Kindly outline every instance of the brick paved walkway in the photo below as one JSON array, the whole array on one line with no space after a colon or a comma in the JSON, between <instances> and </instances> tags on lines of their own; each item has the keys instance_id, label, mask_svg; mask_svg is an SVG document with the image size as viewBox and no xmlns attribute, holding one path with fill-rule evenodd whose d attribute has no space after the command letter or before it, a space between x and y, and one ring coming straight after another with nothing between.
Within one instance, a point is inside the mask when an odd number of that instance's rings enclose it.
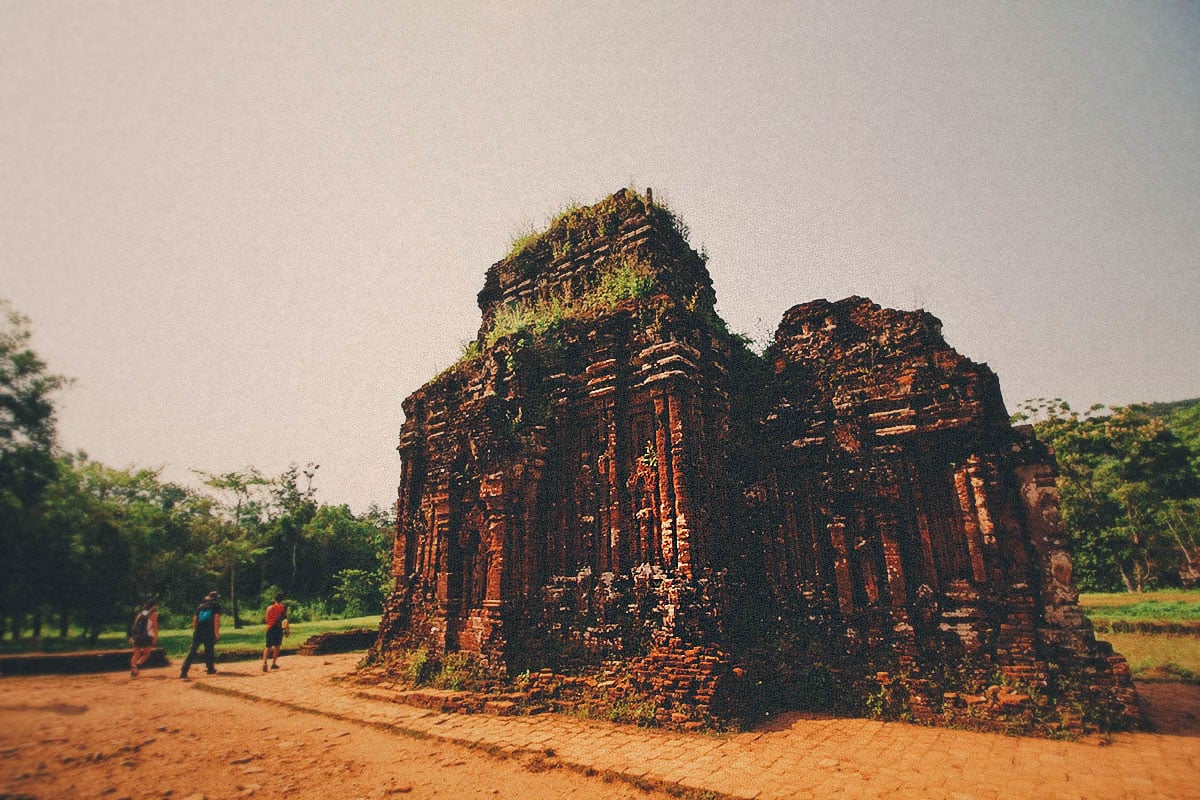
<instances>
[{"instance_id":1,"label":"brick paved walkway","mask_svg":"<svg viewBox=\"0 0 1200 800\"><path fill-rule=\"evenodd\" d=\"M955 800L1015 798L1200 800L1200 686L1147 691L1154 715L1166 721L1157 733L1118 734L1107 745L1097 738L1079 742L1057 742L862 720L788 715L766 728L747 733L720 735L672 733L550 715L515 717L439 713L389 702L387 690L365 689L337 679L351 670L361 655L285 659L280 673L260 674L256 663L227 665L223 675L196 682L252 698L398 728L451 741L511 751L541 751L550 748L562 763L744 798L946 798Z\"/></svg>"}]
</instances>

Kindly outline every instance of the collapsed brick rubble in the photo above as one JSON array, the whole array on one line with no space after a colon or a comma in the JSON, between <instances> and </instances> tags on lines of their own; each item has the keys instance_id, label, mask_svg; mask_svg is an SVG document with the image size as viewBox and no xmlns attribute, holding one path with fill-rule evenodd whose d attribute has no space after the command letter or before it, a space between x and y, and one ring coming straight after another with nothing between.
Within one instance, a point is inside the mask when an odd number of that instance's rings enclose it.
<instances>
[{"instance_id":1,"label":"collapsed brick rubble","mask_svg":"<svg viewBox=\"0 0 1200 800\"><path fill-rule=\"evenodd\" d=\"M1010 426L995 374L949 348L933 315L882 308L863 298L805 303L787 311L765 355L755 356L720 320L705 259L692 250L680 223L648 195L622 190L593 206L571 210L489 269L479 300L483 324L463 359L405 400L394 577L373 659L386 665L417 649L469 653L494 676L595 676L588 684L646 697L660 723L686 725L731 718L747 721L779 708L819 708L900 716L927 722L1016 729L1120 727L1136 720L1136 700L1126 661L1097 639L1077 604L1050 453L1025 429Z\"/></svg>"}]
</instances>

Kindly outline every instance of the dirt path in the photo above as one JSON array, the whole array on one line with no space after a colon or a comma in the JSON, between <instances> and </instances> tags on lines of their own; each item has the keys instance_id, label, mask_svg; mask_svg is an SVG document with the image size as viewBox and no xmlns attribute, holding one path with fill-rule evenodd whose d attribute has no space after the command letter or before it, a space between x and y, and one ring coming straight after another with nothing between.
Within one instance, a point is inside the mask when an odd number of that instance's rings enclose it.
<instances>
[{"instance_id":1,"label":"dirt path","mask_svg":"<svg viewBox=\"0 0 1200 800\"><path fill-rule=\"evenodd\" d=\"M647 798L667 796L643 792L626 783L606 783L571 770L551 767L553 761L530 756L499 759L481 751L433 739L419 739L345 721L273 707L198 689L202 681L214 686L244 682L252 665L233 664L227 674L199 678L190 685L180 682L174 669L145 671L134 681L124 674L60 677L24 677L0 679L0 798L33 797L39 800L89 798L169 798L173 800L239 798L430 798L464 800L507 798ZM261 679L288 679L283 671Z\"/></svg>"},{"instance_id":2,"label":"dirt path","mask_svg":"<svg viewBox=\"0 0 1200 800\"><path fill-rule=\"evenodd\" d=\"M666 798L668 794L637 788L636 781L700 797L704 792L744 798L955 798L959 800L1011 797L1200 799L1200 687L1163 684L1141 687L1157 730L1078 742L1054 742L859 720L787 715L768 727L748 733L720 736L653 731L555 716L515 717L440 714L390 702L387 689L366 690L344 680L359 655L286 659L280 673L261 674L254 662L228 665L220 674L182 684L171 669L147 671L135 681L124 675L0 679L0 797L73 798L232 798L236 797L363 798Z\"/></svg>"}]
</instances>

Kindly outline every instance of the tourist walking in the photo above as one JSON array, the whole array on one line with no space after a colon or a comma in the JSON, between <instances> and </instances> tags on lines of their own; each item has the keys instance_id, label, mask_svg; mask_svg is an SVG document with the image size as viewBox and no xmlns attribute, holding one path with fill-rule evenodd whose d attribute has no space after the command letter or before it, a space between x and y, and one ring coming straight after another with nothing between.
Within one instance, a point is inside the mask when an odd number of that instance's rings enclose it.
<instances>
[{"instance_id":1,"label":"tourist walking","mask_svg":"<svg viewBox=\"0 0 1200 800\"><path fill-rule=\"evenodd\" d=\"M278 669L278 659L284 635L290 635L290 624L287 614L287 607L282 602L284 598L283 593L277 593L272 604L268 606L265 612L264 619L266 626L266 645L263 652L262 672L268 672L268 656L272 654L270 669Z\"/></svg>"},{"instance_id":2,"label":"tourist walking","mask_svg":"<svg viewBox=\"0 0 1200 800\"><path fill-rule=\"evenodd\" d=\"M129 641L133 647L133 652L130 663L131 677L137 677L139 673L139 668L146 662L157 645L158 633L158 604L154 598L147 598L134 620Z\"/></svg>"},{"instance_id":3,"label":"tourist walking","mask_svg":"<svg viewBox=\"0 0 1200 800\"><path fill-rule=\"evenodd\" d=\"M206 668L208 675L216 672L214 661L214 647L220 636L220 617L222 608L219 602L219 592L211 591L197 608L192 620L193 637L191 646L181 669L181 679L188 680L188 673L200 647L204 646Z\"/></svg>"}]
</instances>

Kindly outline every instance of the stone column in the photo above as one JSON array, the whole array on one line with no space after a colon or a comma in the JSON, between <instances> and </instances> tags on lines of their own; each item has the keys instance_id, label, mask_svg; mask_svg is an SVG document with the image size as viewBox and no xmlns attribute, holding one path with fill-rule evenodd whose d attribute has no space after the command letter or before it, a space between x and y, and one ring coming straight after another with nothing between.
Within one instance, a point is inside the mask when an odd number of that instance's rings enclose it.
<instances>
[{"instance_id":1,"label":"stone column","mask_svg":"<svg viewBox=\"0 0 1200 800\"><path fill-rule=\"evenodd\" d=\"M480 495L486 507L486 521L488 557L488 564L486 586L484 597L485 606L498 607L506 597L506 561L505 554L509 521L507 511L508 487L502 471L485 476L480 483Z\"/></svg>"},{"instance_id":2,"label":"stone column","mask_svg":"<svg viewBox=\"0 0 1200 800\"><path fill-rule=\"evenodd\" d=\"M619 436L615 404L611 396L605 399L604 418L606 426L606 443L604 468L602 477L605 490L604 505L602 512L602 532L605 557L602 565L616 573L630 566L624 563L627 557L624 533L625 522L621 499L620 463L618 457Z\"/></svg>"},{"instance_id":3,"label":"stone column","mask_svg":"<svg viewBox=\"0 0 1200 800\"><path fill-rule=\"evenodd\" d=\"M655 444L657 463L657 482L660 528L659 534L663 562L662 566L666 569L675 569L677 557L673 487L671 464L670 427L669 408L665 393L662 389L654 388L652 392L654 408L655 434Z\"/></svg>"},{"instance_id":4,"label":"stone column","mask_svg":"<svg viewBox=\"0 0 1200 800\"><path fill-rule=\"evenodd\" d=\"M1015 471L1020 485L1020 493L1032 545L1038 557L1044 622L1041 632L1042 636L1081 655L1090 655L1095 647L1092 625L1078 605L1079 593L1073 581L1073 566L1066 548L1066 529L1061 516L1060 503L1053 471L1048 463L1033 463L1017 467Z\"/></svg>"},{"instance_id":5,"label":"stone column","mask_svg":"<svg viewBox=\"0 0 1200 800\"><path fill-rule=\"evenodd\" d=\"M678 395L673 392L668 397L671 430L672 480L675 502L675 533L677 545L677 569L681 577L691 578L700 565L696 562L702 557L702 544L699 540L699 531L693 527L695 518L689 475L685 472L694 465L689 457L690 443L685 432L686 419Z\"/></svg>"},{"instance_id":6,"label":"stone column","mask_svg":"<svg viewBox=\"0 0 1200 800\"><path fill-rule=\"evenodd\" d=\"M955 486L961 518L965 533L972 566L973 577L976 583L982 585L987 583L988 577L984 556L984 545L976 510L976 506L971 490L968 467L956 469L954 476Z\"/></svg>"},{"instance_id":7,"label":"stone column","mask_svg":"<svg viewBox=\"0 0 1200 800\"><path fill-rule=\"evenodd\" d=\"M940 578L937 571L936 560L934 555L925 498L921 486L921 478L915 464L910 461L907 465L908 476L920 543L921 555L927 579L932 589L936 590L940 589Z\"/></svg>"},{"instance_id":8,"label":"stone column","mask_svg":"<svg viewBox=\"0 0 1200 800\"><path fill-rule=\"evenodd\" d=\"M848 560L848 552L845 529L845 517L836 517L826 526L834 552L834 568L837 587L838 603L843 615L847 616L855 612L853 583Z\"/></svg>"},{"instance_id":9,"label":"stone column","mask_svg":"<svg viewBox=\"0 0 1200 800\"><path fill-rule=\"evenodd\" d=\"M905 573L898 540L898 523L894 513L884 510L875 513L875 524L881 538L883 547L887 582L890 596L890 606L895 607L904 607L907 600Z\"/></svg>"}]
</instances>

